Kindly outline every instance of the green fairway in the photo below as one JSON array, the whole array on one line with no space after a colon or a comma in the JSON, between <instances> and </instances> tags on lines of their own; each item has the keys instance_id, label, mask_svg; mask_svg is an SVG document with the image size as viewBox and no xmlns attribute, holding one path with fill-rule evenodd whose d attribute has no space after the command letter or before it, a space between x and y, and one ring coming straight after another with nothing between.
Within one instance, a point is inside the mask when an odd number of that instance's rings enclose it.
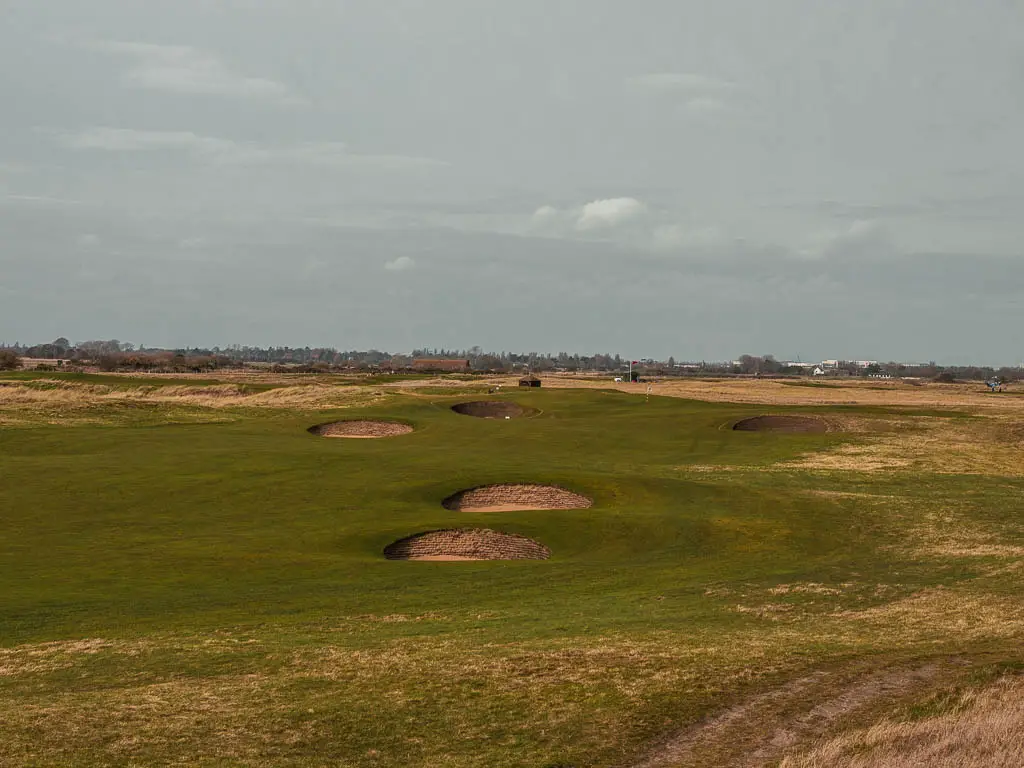
<instances>
[{"instance_id":1,"label":"green fairway","mask_svg":"<svg viewBox=\"0 0 1024 768\"><path fill-rule=\"evenodd\" d=\"M786 457L837 437L734 434L727 424L746 410L660 399L649 402L619 394L572 392L518 397L543 411L532 419L488 420L454 415L444 403L404 402L385 411L418 427L412 435L373 441L323 440L305 433L323 414L256 415L230 424L3 432L0 445L11 482L5 505L3 633L8 641L107 631L114 623L202 626L254 616L267 620L337 611L388 612L502 608L538 599L531 623L565 619L559 602L608 598L608 589L690 590L713 579L792 575L832 567L857 554L843 535L850 520L810 498L794 497L790 489L715 481L680 476L685 464L756 465ZM534 537L554 550L548 563L395 564L382 560L381 549L396 538L424 530L462 526L488 526ZM458 489L495 482L521 481L561 484L595 499L592 509L481 514L446 511L440 501ZM627 609L585 615L588 622L608 627L638 619Z\"/></svg>"},{"instance_id":2,"label":"green fairway","mask_svg":"<svg viewBox=\"0 0 1024 768\"><path fill-rule=\"evenodd\" d=\"M146 685L194 686L246 712L217 715L182 742L165 733L132 749L114 750L120 727L109 723L74 746L52 743L52 755L72 764L127 764L179 760L204 764L481 765L614 765L675 719L698 715L743 682L738 670L763 666L752 678L864 654L902 654L937 647L930 628L920 637L841 629L836 612L879 608L927 588L977 584L992 559L964 556L920 558L903 547L936 496L956 500L957 514L1019 544L1019 532L1007 527L1022 511L1020 479L808 471L779 466L810 452L858 442L859 434L769 434L732 431L731 424L766 408L633 396L613 391L514 392L502 397L538 411L529 418L490 420L457 415L451 398L392 396L375 407L340 411L237 410L218 423L131 423L0 429L0 641L16 655L33 644L103 638L98 650L0 679L7 707L53 705L85 728L92 707L117 709ZM484 527L528 536L551 548L551 560L495 562L390 562L381 555L385 545L413 533L452 527ZM555 484L594 499L589 509L477 513L445 510L440 501L461 488L515 482ZM416 427L412 434L377 440L323 439L306 429L338 417L401 420ZM23 759L42 721L21 718L6 728ZM985 594L1013 593L1005 574L984 583ZM239 733L236 747L213 747L217 728ZM245 690L233 686L246 675L276 681ZM856 411L884 428L884 409ZM715 639L733 649L696 653ZM255 736L263 730L282 734L272 745ZM838 413L788 407L786 413L833 415ZM582 654L567 667L564 654Z\"/></svg>"}]
</instances>

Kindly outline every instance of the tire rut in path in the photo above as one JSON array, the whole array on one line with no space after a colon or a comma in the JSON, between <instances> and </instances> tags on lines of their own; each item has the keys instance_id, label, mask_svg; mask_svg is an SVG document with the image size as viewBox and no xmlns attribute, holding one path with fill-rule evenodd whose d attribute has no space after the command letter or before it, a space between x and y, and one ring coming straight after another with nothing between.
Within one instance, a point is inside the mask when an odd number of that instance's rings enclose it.
<instances>
[{"instance_id":1,"label":"tire rut in path","mask_svg":"<svg viewBox=\"0 0 1024 768\"><path fill-rule=\"evenodd\" d=\"M886 669L851 679L839 672L815 672L739 703L711 718L683 729L652 747L639 761L629 764L627 768L684 768L713 765L731 768L761 768L767 764L775 764L792 748L824 735L836 726L861 711L885 703L891 703L928 687L940 671L937 664L910 668Z\"/></svg>"}]
</instances>

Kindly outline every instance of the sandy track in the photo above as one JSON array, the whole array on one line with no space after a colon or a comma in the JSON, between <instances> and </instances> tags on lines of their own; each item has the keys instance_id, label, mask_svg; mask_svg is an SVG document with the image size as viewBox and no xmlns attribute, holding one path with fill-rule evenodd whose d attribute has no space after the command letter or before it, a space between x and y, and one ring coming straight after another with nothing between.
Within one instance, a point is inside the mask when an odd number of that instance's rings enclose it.
<instances>
[{"instance_id":1,"label":"sandy track","mask_svg":"<svg viewBox=\"0 0 1024 768\"><path fill-rule=\"evenodd\" d=\"M637 762L631 764L628 768L693 768L697 766L720 765L732 768L763 768L774 765L797 746L806 744L839 728L860 712L895 703L909 696L918 695L935 685L941 671L937 665L930 664L912 668L886 669L847 679L841 673L815 672L742 702L705 721L686 728L654 746Z\"/></svg>"}]
</instances>

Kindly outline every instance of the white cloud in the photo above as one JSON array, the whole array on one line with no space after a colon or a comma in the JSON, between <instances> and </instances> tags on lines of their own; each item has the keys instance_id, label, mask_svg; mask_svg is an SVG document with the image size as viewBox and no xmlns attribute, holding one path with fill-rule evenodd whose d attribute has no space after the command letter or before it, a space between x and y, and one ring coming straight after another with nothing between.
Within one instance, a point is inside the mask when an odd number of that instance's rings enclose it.
<instances>
[{"instance_id":1,"label":"white cloud","mask_svg":"<svg viewBox=\"0 0 1024 768\"><path fill-rule=\"evenodd\" d=\"M533 214L532 219L534 223L542 225L557 219L560 215L560 211L556 208L548 204L537 209Z\"/></svg>"},{"instance_id":2,"label":"white cloud","mask_svg":"<svg viewBox=\"0 0 1024 768\"><path fill-rule=\"evenodd\" d=\"M719 250L730 242L721 230L715 227L688 227L678 224L667 224L654 228L651 239L651 244L654 249L660 251L696 251L705 252Z\"/></svg>"},{"instance_id":3,"label":"white cloud","mask_svg":"<svg viewBox=\"0 0 1024 768\"><path fill-rule=\"evenodd\" d=\"M627 84L635 90L645 94L679 101L677 116L683 118L708 118L734 110L733 100L738 90L736 83L695 73L677 73L667 72L641 75L627 79Z\"/></svg>"},{"instance_id":4,"label":"white cloud","mask_svg":"<svg viewBox=\"0 0 1024 768\"><path fill-rule=\"evenodd\" d=\"M132 87L186 94L219 95L289 104L302 103L284 84L270 79L244 76L233 71L216 55L187 46L101 40L85 43L87 47L107 53L134 58L134 64L123 76L123 82Z\"/></svg>"},{"instance_id":5,"label":"white cloud","mask_svg":"<svg viewBox=\"0 0 1024 768\"><path fill-rule=\"evenodd\" d=\"M9 194L0 200L0 202L22 203L35 204L44 206L49 205L57 206L80 205L85 205L84 201L75 199L59 198L49 196Z\"/></svg>"},{"instance_id":6,"label":"white cloud","mask_svg":"<svg viewBox=\"0 0 1024 768\"><path fill-rule=\"evenodd\" d=\"M201 136L188 131L144 131L103 127L94 127L72 134L61 135L61 140L66 146L76 149L91 149L129 152L168 149L188 150L206 154L216 155L236 149L239 145L231 141Z\"/></svg>"},{"instance_id":7,"label":"white cloud","mask_svg":"<svg viewBox=\"0 0 1024 768\"><path fill-rule=\"evenodd\" d=\"M585 231L616 227L636 219L644 214L647 207L637 199L629 197L596 200L583 206L576 220L576 230Z\"/></svg>"},{"instance_id":8,"label":"white cloud","mask_svg":"<svg viewBox=\"0 0 1024 768\"><path fill-rule=\"evenodd\" d=\"M694 73L682 73L664 72L662 73L651 73L628 78L627 83L634 88L644 91L657 93L700 92L706 93L726 91L735 89L735 84L729 81Z\"/></svg>"},{"instance_id":9,"label":"white cloud","mask_svg":"<svg viewBox=\"0 0 1024 768\"><path fill-rule=\"evenodd\" d=\"M57 137L66 146L73 149L119 152L174 151L187 153L202 160L219 164L253 165L275 163L287 163L337 167L363 167L381 170L405 170L426 169L447 166L445 162L429 158L383 154L360 154L350 152L345 144L340 142L310 142L288 145L267 145L199 135L189 131L150 131L105 127L93 127L74 133L61 134Z\"/></svg>"},{"instance_id":10,"label":"white cloud","mask_svg":"<svg viewBox=\"0 0 1024 768\"><path fill-rule=\"evenodd\" d=\"M869 220L859 220L854 222L846 229L839 231L819 233L809 238L805 246L796 252L800 257L811 259L838 259L875 255L891 252L892 244L887 232L878 222Z\"/></svg>"},{"instance_id":11,"label":"white cloud","mask_svg":"<svg viewBox=\"0 0 1024 768\"><path fill-rule=\"evenodd\" d=\"M719 99L703 97L687 100L683 106L684 110L691 115L704 116L710 116L722 113L730 110L731 108L729 104Z\"/></svg>"},{"instance_id":12,"label":"white cloud","mask_svg":"<svg viewBox=\"0 0 1024 768\"><path fill-rule=\"evenodd\" d=\"M414 260L407 256L400 256L393 260L385 263L384 268L389 271L394 272L400 272L414 269L416 265Z\"/></svg>"}]
</instances>

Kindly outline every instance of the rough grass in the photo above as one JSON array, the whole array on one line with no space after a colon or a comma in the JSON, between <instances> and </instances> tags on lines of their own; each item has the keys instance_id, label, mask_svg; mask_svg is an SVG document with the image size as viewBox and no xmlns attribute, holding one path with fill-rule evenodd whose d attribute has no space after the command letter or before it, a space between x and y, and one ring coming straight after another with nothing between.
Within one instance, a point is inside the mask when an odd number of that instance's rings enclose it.
<instances>
[{"instance_id":1,"label":"rough grass","mask_svg":"<svg viewBox=\"0 0 1024 768\"><path fill-rule=\"evenodd\" d=\"M538 391L503 394L541 412L535 419L489 421L459 417L448 409L465 396L384 396L379 388L325 387L350 393L337 417L398 418L418 428L400 441L323 441L305 432L307 425L333 417L320 398L276 390L214 397L247 401L232 408L195 402L171 384L166 403L88 393L89 406L66 411L98 423L42 426L31 403L2 412L25 417L35 429L0 428L0 595L0 765L182 765L525 766L721 765L734 738L712 739L688 762L651 762L674 736L757 697L784 689L786 706L749 707L737 727L754 740L807 713L888 664L934 665L943 659L1017 659L1024 634L1020 588L1024 483L1016 473L953 473L941 469L949 441L985 440L984 419L909 415L874 409L794 409L860 425L849 433L812 435L742 434L722 427L763 407L604 392ZM552 548L552 560L501 563L395 563L380 555L385 544L417 531L464 525L465 515L441 508L440 501L461 488L518 482L565 485L595 499L592 509L504 513L494 527L533 538ZM916 435L925 437L919 467L867 470L800 465L809 458ZM782 752L765 751L765 760L811 758L814 740L871 724L839 718L828 733L805 727ZM891 696L885 686L864 711L877 721ZM833 686L794 684L838 669ZM177 413L221 419L210 423L183 423ZM941 674L920 685L946 686ZM275 404L252 407L255 396Z\"/></svg>"},{"instance_id":2,"label":"rough grass","mask_svg":"<svg viewBox=\"0 0 1024 768\"><path fill-rule=\"evenodd\" d=\"M823 741L804 753L784 759L779 768L829 768L840 765L850 768L917 768L922 765L931 768L1018 768L1024 754L1024 678L1007 677L988 687L965 691L942 701L943 712L923 719L905 720L885 719L869 727Z\"/></svg>"},{"instance_id":3,"label":"rough grass","mask_svg":"<svg viewBox=\"0 0 1024 768\"><path fill-rule=\"evenodd\" d=\"M788 405L823 406L895 407L921 409L949 409L968 408L986 411L1014 411L1020 414L1019 390L992 394L983 383L947 384L924 382L841 380L826 382L759 379L738 379L684 378L667 379L651 384L652 394L714 402L748 403L777 406ZM648 384L614 383L610 377L596 376L585 377L552 375L544 377L544 388L610 388L625 392L644 393ZM504 379L510 385L514 379Z\"/></svg>"},{"instance_id":4,"label":"rough grass","mask_svg":"<svg viewBox=\"0 0 1024 768\"><path fill-rule=\"evenodd\" d=\"M382 401L386 397L380 390L316 383L282 386L263 384L212 382L202 381L183 383L179 380L101 376L73 375L61 378L34 377L0 382L0 426L22 426L35 424L72 425L138 423L132 413L147 409L157 412L154 420L205 422L226 420L226 416L216 416L210 412L245 409L325 409L360 406Z\"/></svg>"},{"instance_id":5,"label":"rough grass","mask_svg":"<svg viewBox=\"0 0 1024 768\"><path fill-rule=\"evenodd\" d=\"M855 444L843 445L810 454L787 465L798 468L867 471L894 470L956 474L983 474L997 476L1024 476L1024 436L1019 432L1022 413L977 418L905 417L896 422L892 430L876 433L868 440Z\"/></svg>"}]
</instances>

